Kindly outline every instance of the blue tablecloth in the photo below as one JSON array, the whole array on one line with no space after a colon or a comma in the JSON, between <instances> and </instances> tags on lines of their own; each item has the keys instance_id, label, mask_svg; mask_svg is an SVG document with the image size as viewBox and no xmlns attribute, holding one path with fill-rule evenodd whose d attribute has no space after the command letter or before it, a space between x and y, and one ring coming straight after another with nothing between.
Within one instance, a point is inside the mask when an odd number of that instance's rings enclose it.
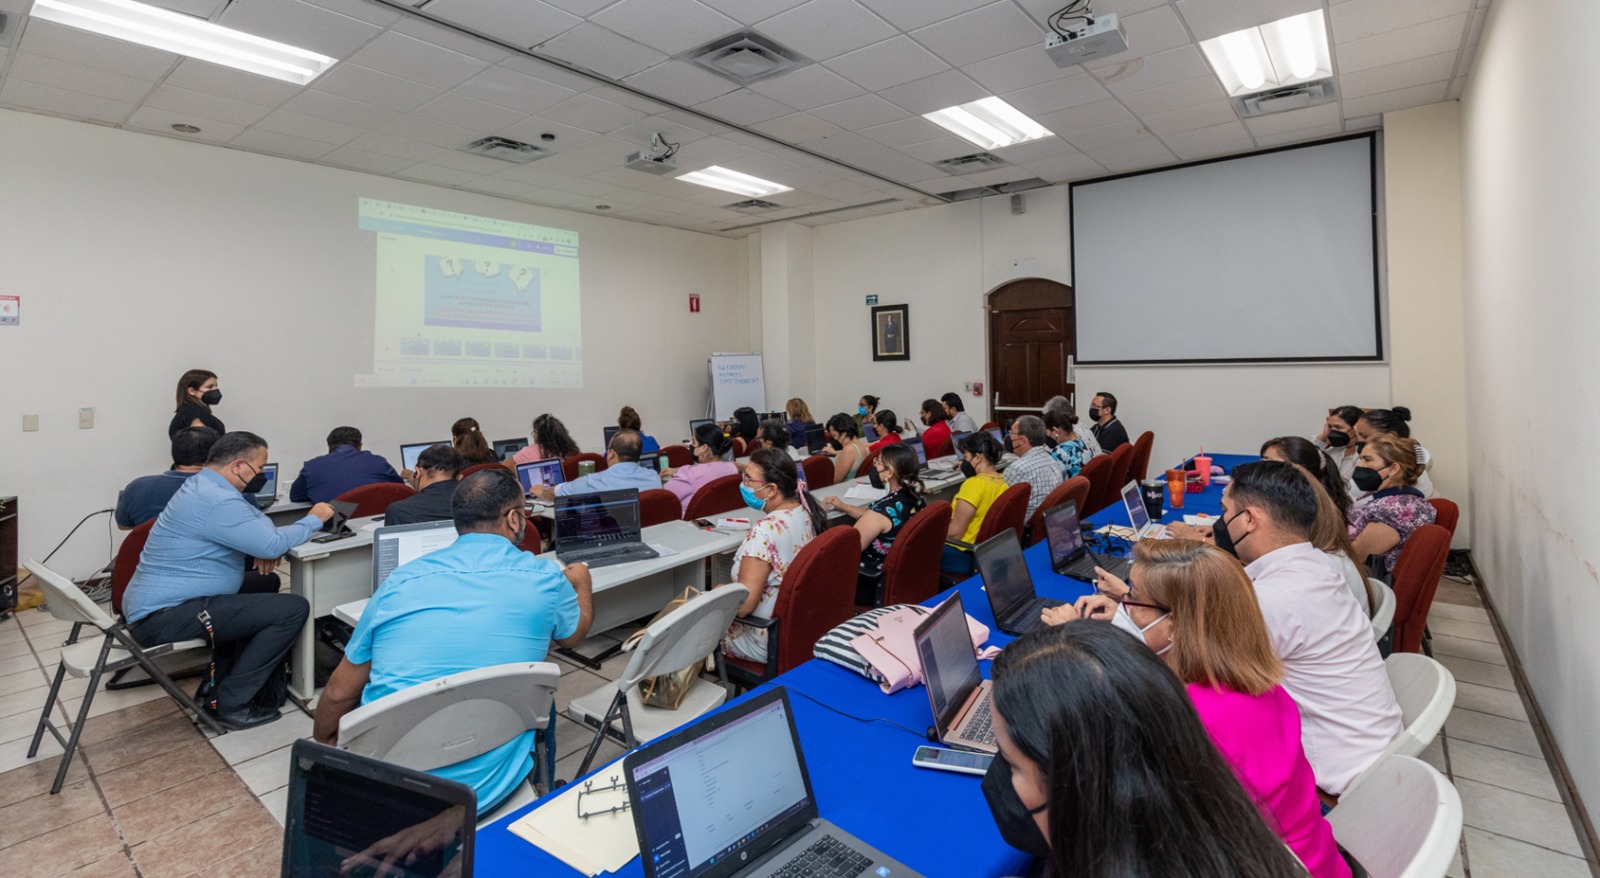
<instances>
[{"instance_id":1,"label":"blue tablecloth","mask_svg":"<svg viewBox=\"0 0 1600 878\"><path fill-rule=\"evenodd\" d=\"M995 828L976 777L914 768L909 760L933 720L925 689L920 686L886 697L874 683L830 663L813 659L776 680L790 690L796 723L821 814L927 876L1003 876L1024 874L1030 858L1006 845ZM506 816L476 835L476 872L482 876L577 874L558 860L510 833L505 826L541 803L535 803ZM1023 553L1040 595L1069 602L1092 591L1091 584L1054 573L1050 568L1047 546L1041 542ZM994 629L994 620L980 578L974 577L958 584L965 611L991 628L991 644L1002 647L1014 639ZM1221 487L1213 486L1198 494L1186 494L1184 510L1168 510L1163 521L1180 521L1184 513L1220 514ZM1097 524L1128 524L1125 509L1118 502L1090 519ZM1214 463L1228 470L1255 457L1213 454ZM616 875L642 876L642 866L636 858ZM990 675L990 662L980 662L985 678ZM595 773L618 770L601 766Z\"/></svg>"}]
</instances>

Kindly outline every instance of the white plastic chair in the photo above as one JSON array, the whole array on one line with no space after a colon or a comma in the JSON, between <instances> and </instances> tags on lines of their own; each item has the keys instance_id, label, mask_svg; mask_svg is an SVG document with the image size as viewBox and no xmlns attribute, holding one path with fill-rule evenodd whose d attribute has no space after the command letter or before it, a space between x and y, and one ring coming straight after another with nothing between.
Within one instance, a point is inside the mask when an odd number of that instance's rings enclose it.
<instances>
[{"instance_id":1,"label":"white plastic chair","mask_svg":"<svg viewBox=\"0 0 1600 878\"><path fill-rule=\"evenodd\" d=\"M558 665L548 662L497 665L435 679L386 696L347 713L339 720L338 747L421 771L430 771L476 757L503 745L530 730L544 730L549 726L559 675ZM534 790L541 796L553 780L545 776L548 744L540 735L535 746ZM484 818L519 796L520 789L478 815Z\"/></svg>"},{"instance_id":2,"label":"white plastic chair","mask_svg":"<svg viewBox=\"0 0 1600 878\"><path fill-rule=\"evenodd\" d=\"M1463 823L1463 806L1458 792L1444 776L1428 764L1412 757L1394 755L1385 757L1367 772L1362 783L1346 791L1327 817L1337 841L1375 878L1443 878L1459 845Z\"/></svg>"},{"instance_id":3,"label":"white plastic chair","mask_svg":"<svg viewBox=\"0 0 1600 878\"><path fill-rule=\"evenodd\" d=\"M1381 641L1389 632L1392 625L1397 603L1395 593L1390 586L1380 580L1368 578L1368 582L1373 594L1377 596L1379 602L1371 617L1371 623L1376 639Z\"/></svg>"},{"instance_id":4,"label":"white plastic chair","mask_svg":"<svg viewBox=\"0 0 1600 878\"><path fill-rule=\"evenodd\" d=\"M105 635L99 640L72 641L63 646L58 666L27 754L28 758L35 757L47 729L65 749L50 792L55 795L61 789L103 674L140 666L184 708L193 714L193 720L220 735L225 731L176 684L154 659L190 650L209 650L207 641L200 639L143 647L136 642L127 626L93 602L73 582L30 559L24 565L39 582L52 617L76 625L91 625ZM64 735L51 718L64 678L69 674L76 678L89 677L89 682L69 735Z\"/></svg>"},{"instance_id":5,"label":"white plastic chair","mask_svg":"<svg viewBox=\"0 0 1600 878\"><path fill-rule=\"evenodd\" d=\"M1418 756L1434 740L1452 709L1457 687L1452 673L1439 662L1424 655L1409 653L1394 653L1385 660L1385 667L1393 690L1402 712L1405 728L1386 750L1384 755Z\"/></svg>"},{"instance_id":6,"label":"white plastic chair","mask_svg":"<svg viewBox=\"0 0 1600 878\"><path fill-rule=\"evenodd\" d=\"M718 646L748 592L735 588L719 588L699 595L649 626L617 682L574 700L568 705L568 715L597 729L576 777L587 774L605 736L609 734L630 750L700 716L722 704L728 698L728 685ZM704 660L709 655L715 655L720 685L695 677L677 710L645 706L640 699L639 684L643 679L678 670Z\"/></svg>"}]
</instances>

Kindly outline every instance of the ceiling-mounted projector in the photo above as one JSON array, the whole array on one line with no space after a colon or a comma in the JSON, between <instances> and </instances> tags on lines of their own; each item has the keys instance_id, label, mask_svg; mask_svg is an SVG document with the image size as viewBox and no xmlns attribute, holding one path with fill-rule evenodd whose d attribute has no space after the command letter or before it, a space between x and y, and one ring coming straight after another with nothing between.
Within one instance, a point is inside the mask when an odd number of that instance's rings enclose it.
<instances>
[{"instance_id":1,"label":"ceiling-mounted projector","mask_svg":"<svg viewBox=\"0 0 1600 878\"><path fill-rule=\"evenodd\" d=\"M653 133L650 147L628 155L625 159L625 167L635 170L656 175L665 175L673 173L677 168L673 155L676 151L676 147L667 145L659 133Z\"/></svg>"},{"instance_id":2,"label":"ceiling-mounted projector","mask_svg":"<svg viewBox=\"0 0 1600 878\"><path fill-rule=\"evenodd\" d=\"M1045 50L1057 67L1064 68L1126 51L1129 47L1125 30L1120 23L1116 14L1110 13L1086 20L1081 26L1064 28L1059 32L1052 32L1046 37Z\"/></svg>"}]
</instances>

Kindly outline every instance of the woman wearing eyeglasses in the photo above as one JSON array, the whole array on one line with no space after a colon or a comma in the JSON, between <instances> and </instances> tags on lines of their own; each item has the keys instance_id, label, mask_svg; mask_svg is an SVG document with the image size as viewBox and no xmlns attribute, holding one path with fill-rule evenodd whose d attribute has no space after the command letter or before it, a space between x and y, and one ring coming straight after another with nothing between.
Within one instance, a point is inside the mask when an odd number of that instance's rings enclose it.
<instances>
[{"instance_id":1,"label":"woman wearing eyeglasses","mask_svg":"<svg viewBox=\"0 0 1600 878\"><path fill-rule=\"evenodd\" d=\"M882 570L887 553L906 521L926 505L919 493L920 483L917 478L919 466L915 453L903 443L886 446L874 463L871 481L874 487L882 487L886 492L884 496L866 506L854 506L832 494L821 501L826 509L841 511L855 520L854 526L859 535L861 547L860 569L863 573L876 574Z\"/></svg>"},{"instance_id":2,"label":"woman wearing eyeglasses","mask_svg":"<svg viewBox=\"0 0 1600 878\"><path fill-rule=\"evenodd\" d=\"M743 586L749 593L737 615L771 619L784 575L801 548L827 526L821 506L802 486L796 462L779 448L762 448L753 453L744 469L739 489L746 506L766 514L754 523L734 555L732 566L733 586ZM733 622L723 642L724 652L737 658L763 663L767 660L768 630Z\"/></svg>"},{"instance_id":3,"label":"woman wearing eyeglasses","mask_svg":"<svg viewBox=\"0 0 1600 878\"><path fill-rule=\"evenodd\" d=\"M677 496L685 514L693 496L703 487L714 479L737 474L738 470L733 460L731 440L714 423L701 423L695 429L691 452L694 463L680 467L663 470L662 475L668 478L663 487Z\"/></svg>"},{"instance_id":4,"label":"woman wearing eyeglasses","mask_svg":"<svg viewBox=\"0 0 1600 878\"><path fill-rule=\"evenodd\" d=\"M1317 878L1345 878L1351 871L1339 854L1329 825L1322 816L1314 774L1302 748L1299 709L1280 683L1283 671L1267 631L1252 584L1239 561L1216 547L1189 540L1143 540L1135 545L1130 576L1120 599L1103 594L1084 596L1074 606L1047 609L1042 616L1051 626L1081 618L1106 620L1141 639L1182 681L1208 735L1284 841Z\"/></svg>"}]
</instances>

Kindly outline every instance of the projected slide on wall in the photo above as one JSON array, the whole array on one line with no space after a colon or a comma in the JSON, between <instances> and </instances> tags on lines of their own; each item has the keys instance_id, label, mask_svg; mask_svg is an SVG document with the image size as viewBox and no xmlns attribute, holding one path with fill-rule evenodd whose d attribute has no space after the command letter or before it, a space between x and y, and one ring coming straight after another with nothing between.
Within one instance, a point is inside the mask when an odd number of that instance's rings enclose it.
<instances>
[{"instance_id":1,"label":"projected slide on wall","mask_svg":"<svg viewBox=\"0 0 1600 878\"><path fill-rule=\"evenodd\" d=\"M371 375L356 375L357 386L581 388L582 356L579 296L579 245L574 232L399 203L360 199L359 228L372 234L375 262L374 362Z\"/></svg>"}]
</instances>

